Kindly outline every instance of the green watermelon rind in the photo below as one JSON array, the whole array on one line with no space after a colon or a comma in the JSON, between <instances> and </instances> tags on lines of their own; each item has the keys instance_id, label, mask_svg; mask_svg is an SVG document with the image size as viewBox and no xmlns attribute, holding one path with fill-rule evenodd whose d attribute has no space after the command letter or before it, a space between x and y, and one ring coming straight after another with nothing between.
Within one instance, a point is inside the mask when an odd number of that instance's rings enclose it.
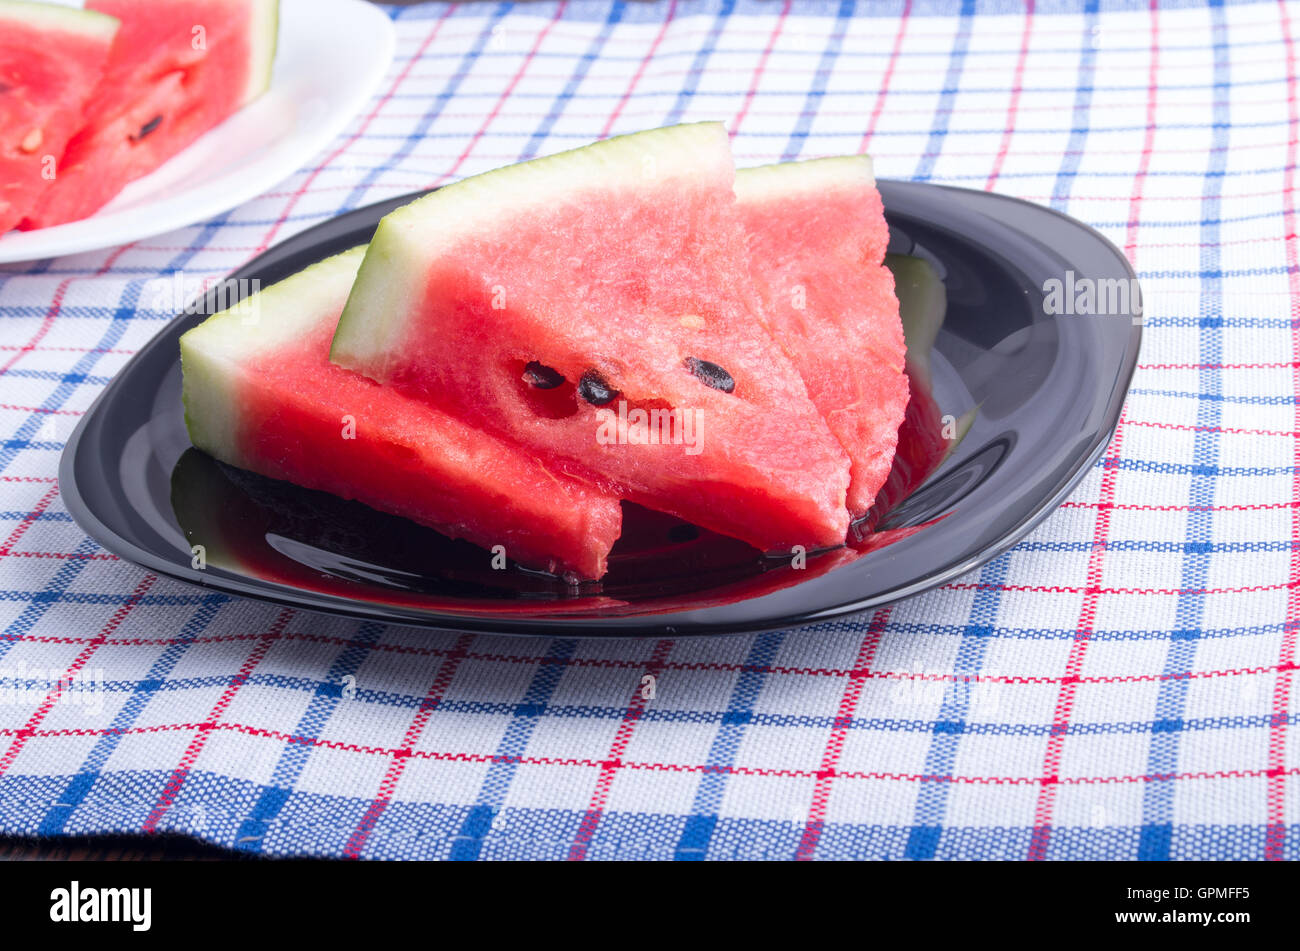
<instances>
[{"instance_id":1,"label":"green watermelon rind","mask_svg":"<svg viewBox=\"0 0 1300 951\"><path fill-rule=\"evenodd\" d=\"M917 256L898 254L887 254L886 265L894 273L896 291L900 306L900 317L904 330L909 370L916 379L916 384L932 394L931 354L947 313L946 287L930 262ZM953 437L948 444L940 463L950 457L972 428L981 404L976 404L955 420Z\"/></svg>"},{"instance_id":2,"label":"green watermelon rind","mask_svg":"<svg viewBox=\"0 0 1300 951\"><path fill-rule=\"evenodd\" d=\"M0 0L0 21L20 22L30 27L68 32L92 38L113 39L121 23L117 18L94 11L46 3L29 2L25 0Z\"/></svg>"},{"instance_id":3,"label":"green watermelon rind","mask_svg":"<svg viewBox=\"0 0 1300 951\"><path fill-rule=\"evenodd\" d=\"M796 194L821 191L841 185L857 187L875 187L875 180L872 160L867 155L851 155L787 162L741 169L736 171L735 190L738 202L745 203L770 199L776 200Z\"/></svg>"},{"instance_id":4,"label":"green watermelon rind","mask_svg":"<svg viewBox=\"0 0 1300 951\"><path fill-rule=\"evenodd\" d=\"M249 72L249 81L241 102L241 106L259 97L270 87L278 44L279 0L253 0Z\"/></svg>"},{"instance_id":5,"label":"green watermelon rind","mask_svg":"<svg viewBox=\"0 0 1300 951\"><path fill-rule=\"evenodd\" d=\"M407 328L403 319L418 309L414 306L423 293L428 262L453 249L466 237L509 229L511 221L534 207L551 207L579 199L584 192L606 189L648 175L668 189L675 178L697 179L710 171L700 168L700 156L729 156L729 149L718 149L718 140L727 141L727 132L720 122L700 122L654 129L598 141L588 146L485 172L450 184L390 213L380 222L337 327L330 355L332 362L358 370L372 364L402 339ZM718 172L733 175L729 160Z\"/></svg>"},{"instance_id":6,"label":"green watermelon rind","mask_svg":"<svg viewBox=\"0 0 1300 951\"><path fill-rule=\"evenodd\" d=\"M234 390L241 366L260 353L269 352L300 337L317 323L322 308L334 305L348 292L366 249L361 246L323 260L210 317L179 338L183 376L182 398L187 429L194 445L214 456L237 464L242 457L239 449L237 412L240 404ZM249 321L256 321L256 334L250 333Z\"/></svg>"},{"instance_id":7,"label":"green watermelon rind","mask_svg":"<svg viewBox=\"0 0 1300 951\"><path fill-rule=\"evenodd\" d=\"M923 382L928 385L930 381L930 355L946 315L947 301L945 285L929 262L920 257L900 254L886 254L885 264L894 274L896 295L900 302L900 314L909 362L923 373Z\"/></svg>"}]
</instances>

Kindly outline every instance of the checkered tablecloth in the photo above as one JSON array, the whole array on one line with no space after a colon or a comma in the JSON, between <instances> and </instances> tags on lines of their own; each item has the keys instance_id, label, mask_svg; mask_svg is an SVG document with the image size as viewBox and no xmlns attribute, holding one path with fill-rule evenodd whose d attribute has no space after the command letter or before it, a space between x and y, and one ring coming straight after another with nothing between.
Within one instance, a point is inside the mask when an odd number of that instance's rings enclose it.
<instances>
[{"instance_id":1,"label":"checkered tablecloth","mask_svg":"<svg viewBox=\"0 0 1300 951\"><path fill-rule=\"evenodd\" d=\"M399 52L380 94L337 142L275 190L214 220L124 247L0 270L0 832L30 835L176 831L249 852L365 857L516 858L1294 858L1300 855L1300 746L1295 653L1300 606L1296 163L1299 4L1095 1L1023 5L1005 0L596 2L394 7ZM1021 544L959 583L859 618L765 636L621 642L457 636L334 619L221 596L150 575L100 550L68 518L54 476L63 441L96 394L171 314L151 309L143 288L175 270L215 280L296 231L368 202L614 134L676 121L726 119L741 164L869 150L881 176L995 189L1060 209L1100 229L1132 258L1145 286L1146 343L1124 418L1109 452L1068 502ZM73 671L100 687L79 695L55 689ZM645 674L658 677L655 698L640 698Z\"/></svg>"}]
</instances>

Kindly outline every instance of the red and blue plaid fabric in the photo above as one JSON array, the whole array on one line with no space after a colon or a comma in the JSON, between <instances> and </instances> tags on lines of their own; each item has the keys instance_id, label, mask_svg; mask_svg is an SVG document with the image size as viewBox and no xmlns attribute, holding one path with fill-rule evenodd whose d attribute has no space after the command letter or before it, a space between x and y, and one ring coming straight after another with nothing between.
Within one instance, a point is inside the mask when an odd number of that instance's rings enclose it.
<instances>
[{"instance_id":1,"label":"red and blue plaid fabric","mask_svg":"<svg viewBox=\"0 0 1300 951\"><path fill-rule=\"evenodd\" d=\"M1300 600L1300 463L1297 195L1299 4L1112 1L1023 5L999 0L575 2L394 7L399 53L377 99L327 151L273 191L212 221L112 250L0 269L0 831L26 835L175 831L248 852L388 858L1294 858L1300 855L1300 726L1296 669ZM150 575L97 548L68 518L54 477L62 443L97 392L171 314L154 306L147 289L174 271L213 281L289 234L353 207L616 133L706 117L729 122L741 164L868 150L881 176L993 189L1060 209L1099 228L1130 255L1145 285L1146 343L1126 412L1110 450L1069 500L1023 543L958 583L863 617L762 636L623 642L456 636L318 616L221 596ZM100 689L77 694L58 685L79 674ZM645 674L658 677L655 698L640 699Z\"/></svg>"}]
</instances>

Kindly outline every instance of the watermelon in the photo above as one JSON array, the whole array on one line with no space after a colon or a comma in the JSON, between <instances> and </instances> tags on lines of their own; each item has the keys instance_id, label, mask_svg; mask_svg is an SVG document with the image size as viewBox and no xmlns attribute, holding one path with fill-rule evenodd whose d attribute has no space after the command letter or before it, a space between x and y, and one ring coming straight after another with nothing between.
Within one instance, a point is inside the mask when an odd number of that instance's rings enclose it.
<instances>
[{"instance_id":1,"label":"watermelon","mask_svg":"<svg viewBox=\"0 0 1300 951\"><path fill-rule=\"evenodd\" d=\"M946 433L943 414L934 393L931 365L931 355L947 309L946 287L928 260L915 256L890 254L885 262L894 275L902 320L908 347L906 366L912 393L905 430L909 435L907 442L899 445L900 469L909 475L910 491L928 478L959 444L972 424L976 409L972 409L959 418L953 417Z\"/></svg>"},{"instance_id":2,"label":"watermelon","mask_svg":"<svg viewBox=\"0 0 1300 951\"><path fill-rule=\"evenodd\" d=\"M570 476L764 549L841 545L847 531L848 458L812 402L796 369L767 333L749 273L745 233L735 209L734 172L727 133L718 122L653 129L486 173L446 186L382 219L338 324L331 359L533 451Z\"/></svg>"},{"instance_id":3,"label":"watermelon","mask_svg":"<svg viewBox=\"0 0 1300 951\"><path fill-rule=\"evenodd\" d=\"M846 502L854 517L867 513L890 471L900 425L908 402L904 339L891 273L882 263L889 236L869 157L859 155L797 162L740 170L736 176L737 204L749 236L752 272L771 331L806 382L810 397L849 456L851 479Z\"/></svg>"},{"instance_id":4,"label":"watermelon","mask_svg":"<svg viewBox=\"0 0 1300 951\"><path fill-rule=\"evenodd\" d=\"M551 616L621 608L624 602L600 594L596 584L572 585L560 578L511 565L505 570L468 542L447 537L407 519L382 513L362 504L227 465L192 447L181 455L171 473L171 508L189 544L202 546L205 568L220 568L294 587L354 600L500 616L544 611Z\"/></svg>"},{"instance_id":5,"label":"watermelon","mask_svg":"<svg viewBox=\"0 0 1300 951\"><path fill-rule=\"evenodd\" d=\"M16 226L55 179L58 160L69 140L82 125L84 107L102 78L119 21L103 14L46 4L0 0L0 235Z\"/></svg>"},{"instance_id":6,"label":"watermelon","mask_svg":"<svg viewBox=\"0 0 1300 951\"><path fill-rule=\"evenodd\" d=\"M208 319L181 338L185 416L192 443L224 463L360 502L487 548L503 545L505 556L523 565L578 578L597 578L605 573L607 554L620 533L621 510L618 498L562 476L533 454L474 430L433 408L328 362L328 351L335 325L365 250L358 248L318 263Z\"/></svg>"},{"instance_id":7,"label":"watermelon","mask_svg":"<svg viewBox=\"0 0 1300 951\"><path fill-rule=\"evenodd\" d=\"M114 41L103 81L87 107L88 122L70 141L59 165L57 179L22 222L22 229L42 228L85 218L103 206L131 181L148 174L263 92L269 85L276 42L279 0L88 0L87 8L116 17L123 23Z\"/></svg>"},{"instance_id":8,"label":"watermelon","mask_svg":"<svg viewBox=\"0 0 1300 951\"><path fill-rule=\"evenodd\" d=\"M884 262L893 275L907 350L905 369L909 382L909 398L905 415L899 430L898 446L888 479L879 491L869 524L855 524L855 533L868 531L879 524L892 522L897 508L934 474L962 441L974 422L979 407L970 408L962 417L945 416L936 398L932 381L931 358L937 336L946 316L947 302L946 289L942 279L929 262L920 257L888 253Z\"/></svg>"}]
</instances>

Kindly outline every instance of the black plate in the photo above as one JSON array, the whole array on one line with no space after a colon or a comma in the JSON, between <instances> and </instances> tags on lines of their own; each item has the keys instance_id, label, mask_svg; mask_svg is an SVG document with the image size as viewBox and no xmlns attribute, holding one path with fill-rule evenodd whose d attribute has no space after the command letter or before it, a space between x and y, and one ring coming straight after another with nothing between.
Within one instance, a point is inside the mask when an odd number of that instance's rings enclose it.
<instances>
[{"instance_id":1,"label":"black plate","mask_svg":"<svg viewBox=\"0 0 1300 951\"><path fill-rule=\"evenodd\" d=\"M1128 313L1108 316L1046 315L1043 304L1047 280L1129 281L1134 275L1123 255L1095 231L1056 212L1006 197L925 184L881 182L893 252L925 258L942 277L949 303L931 355L932 400L943 414L974 419L966 435L938 468L898 456L887 496L851 547L808 556L802 567L645 510L628 507L624 535L613 552L608 578L577 588L513 565L494 571L484 550L357 505L225 467L190 447L182 420L178 336L202 319L202 313L180 315L132 359L103 392L75 430L61 459L60 484L65 503L78 524L105 548L152 571L235 594L313 610L445 629L576 636L728 633L783 628L860 612L949 582L1010 548L1061 502L1103 452L1117 423L1139 350L1141 323ZM273 283L315 261L368 240L381 216L416 196L405 196L357 210L303 232L255 259L227 280ZM902 444L915 445L915 416L925 414L918 397L910 408ZM194 544L202 544L207 566L194 568Z\"/></svg>"}]
</instances>

